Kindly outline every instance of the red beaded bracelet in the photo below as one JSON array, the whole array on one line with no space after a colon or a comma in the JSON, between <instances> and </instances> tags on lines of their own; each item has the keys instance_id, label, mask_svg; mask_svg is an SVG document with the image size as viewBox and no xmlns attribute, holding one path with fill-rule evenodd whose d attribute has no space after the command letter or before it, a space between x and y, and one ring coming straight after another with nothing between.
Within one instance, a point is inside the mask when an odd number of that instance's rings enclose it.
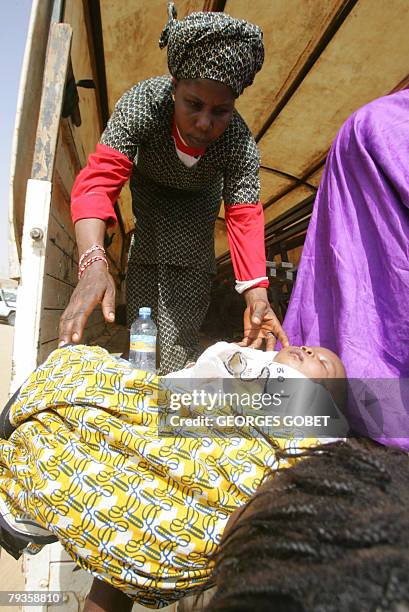
<instances>
[{"instance_id":1,"label":"red beaded bracelet","mask_svg":"<svg viewBox=\"0 0 409 612\"><path fill-rule=\"evenodd\" d=\"M78 265L80 269L82 265L87 256L94 252L98 250L101 250L105 257L106 253L104 247L100 245L96 244L89 247L81 256Z\"/></svg>"},{"instance_id":2,"label":"red beaded bracelet","mask_svg":"<svg viewBox=\"0 0 409 612\"><path fill-rule=\"evenodd\" d=\"M106 265L107 269L109 268L107 259L103 256L94 256L89 259L84 263L81 264L79 268L78 275L78 280L82 279L83 274L88 267L97 261L104 261Z\"/></svg>"}]
</instances>

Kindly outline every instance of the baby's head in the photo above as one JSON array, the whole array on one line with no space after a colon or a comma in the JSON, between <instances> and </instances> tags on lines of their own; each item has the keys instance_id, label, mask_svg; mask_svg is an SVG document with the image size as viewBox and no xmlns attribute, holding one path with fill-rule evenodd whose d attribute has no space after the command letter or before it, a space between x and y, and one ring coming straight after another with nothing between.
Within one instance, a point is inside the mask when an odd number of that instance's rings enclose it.
<instances>
[{"instance_id":1,"label":"baby's head","mask_svg":"<svg viewBox=\"0 0 409 612\"><path fill-rule=\"evenodd\" d=\"M280 350L275 357L274 361L291 367L307 377L315 379L338 379L346 376L344 367L340 359L335 353L328 349L321 347L312 347L302 346L300 347L290 346Z\"/></svg>"}]
</instances>

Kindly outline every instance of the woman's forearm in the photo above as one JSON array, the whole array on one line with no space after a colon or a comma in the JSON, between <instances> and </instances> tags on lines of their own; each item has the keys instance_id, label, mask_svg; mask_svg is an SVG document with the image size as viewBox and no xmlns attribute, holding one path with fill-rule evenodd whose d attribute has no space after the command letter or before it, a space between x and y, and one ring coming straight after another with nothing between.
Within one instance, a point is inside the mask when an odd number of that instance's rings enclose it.
<instances>
[{"instance_id":1,"label":"woman's forearm","mask_svg":"<svg viewBox=\"0 0 409 612\"><path fill-rule=\"evenodd\" d=\"M75 232L78 250L80 256L89 248L94 245L99 245L103 247L106 228L106 224L104 220L93 218L83 219L76 222L75 227Z\"/></svg>"},{"instance_id":2,"label":"woman's forearm","mask_svg":"<svg viewBox=\"0 0 409 612\"><path fill-rule=\"evenodd\" d=\"M269 303L267 292L266 288L262 287L256 287L248 289L244 292L244 296L247 306L251 306L254 302L259 301L263 301Z\"/></svg>"},{"instance_id":3,"label":"woman's forearm","mask_svg":"<svg viewBox=\"0 0 409 612\"><path fill-rule=\"evenodd\" d=\"M80 268L80 279L70 298L70 302L61 316L59 330L59 345L80 341L89 316L97 305L101 304L104 318L108 322L113 322L115 318L115 283L107 268L107 261L100 251L92 251L87 255ZM105 221L95 218L77 220L75 227L75 231L80 258L92 245L104 246Z\"/></svg>"}]
</instances>

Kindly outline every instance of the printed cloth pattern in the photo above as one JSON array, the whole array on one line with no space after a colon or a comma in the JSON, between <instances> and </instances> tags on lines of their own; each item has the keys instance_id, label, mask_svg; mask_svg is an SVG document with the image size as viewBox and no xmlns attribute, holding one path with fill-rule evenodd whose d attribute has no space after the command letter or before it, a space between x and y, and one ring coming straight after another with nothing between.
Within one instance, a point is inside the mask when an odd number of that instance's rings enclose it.
<instances>
[{"instance_id":1,"label":"printed cloth pattern","mask_svg":"<svg viewBox=\"0 0 409 612\"><path fill-rule=\"evenodd\" d=\"M160 48L168 47L168 65L170 73L178 79L185 79L206 78L221 82L231 87L236 97L240 95L246 87L252 84L256 73L261 69L264 59L263 35L261 29L257 26L244 20L236 19L222 12L202 12L192 13L182 20L178 20L174 3L169 3L168 12L168 22L161 35L159 43Z\"/></svg>"},{"instance_id":2,"label":"printed cloth pattern","mask_svg":"<svg viewBox=\"0 0 409 612\"><path fill-rule=\"evenodd\" d=\"M169 390L161 386L159 377L134 369L125 361L116 359L99 347L71 346L54 351L43 365L34 372L22 387L10 409L9 418L15 429L8 440L0 440L0 516L3 521L12 516L16 524L27 519L55 535L79 566L115 586L146 607L162 607L205 584L212 571L212 558L230 514L250 498L266 474L280 467L275 448L264 439L247 436L221 438L158 437L158 413L169 405ZM280 447L293 448L295 441L281 440Z\"/></svg>"},{"instance_id":3,"label":"printed cloth pattern","mask_svg":"<svg viewBox=\"0 0 409 612\"><path fill-rule=\"evenodd\" d=\"M198 356L199 344L199 330L205 318L210 297L211 283L212 276L207 272L197 271L193 269L166 265L141 265L130 260L128 269L127 288L127 306L128 322L129 326L137 316L140 307L150 304L152 308L152 316L158 326L158 345L160 356L160 374L166 374L171 371L183 368L185 364L196 360ZM183 304L180 304L180 295L184 295Z\"/></svg>"}]
</instances>

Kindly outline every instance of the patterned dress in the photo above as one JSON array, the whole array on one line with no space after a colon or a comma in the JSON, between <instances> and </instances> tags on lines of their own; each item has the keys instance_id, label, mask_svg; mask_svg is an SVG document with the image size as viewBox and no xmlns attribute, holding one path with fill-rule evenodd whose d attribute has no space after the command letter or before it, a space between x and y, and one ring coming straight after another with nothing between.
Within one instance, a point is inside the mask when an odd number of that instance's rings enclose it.
<instances>
[{"instance_id":1,"label":"patterned dress","mask_svg":"<svg viewBox=\"0 0 409 612\"><path fill-rule=\"evenodd\" d=\"M266 474L279 467L274 445L242 429L239 436L216 437L210 432L193 437L158 435L159 414L169 406L169 389L162 385L159 378L134 369L127 362L119 361L100 348L77 345L56 350L28 379L12 402L6 418L14 431L0 439L0 539L7 549L6 533L20 538L20 545L28 541L31 552L35 552L55 536L80 567L120 589L140 603L150 607L162 607L203 586L211 574L213 563L212 559L229 516L234 510L248 501ZM292 447L296 442L281 439L280 448Z\"/></svg>"},{"instance_id":2,"label":"patterned dress","mask_svg":"<svg viewBox=\"0 0 409 612\"><path fill-rule=\"evenodd\" d=\"M121 153L134 163L130 184L136 227L130 250L127 284L128 321L135 320L139 306L151 306L158 325L161 357L161 374L178 369L197 356L198 332L208 307L211 281L211 275L215 272L214 227L222 197L226 205L257 204L259 200L259 153L253 137L240 115L235 111L228 127L221 137L209 146L197 163L189 167L182 162L177 153L172 135L174 110L171 76L162 76L141 82L125 93L118 103L101 138L101 143Z\"/></svg>"}]
</instances>

